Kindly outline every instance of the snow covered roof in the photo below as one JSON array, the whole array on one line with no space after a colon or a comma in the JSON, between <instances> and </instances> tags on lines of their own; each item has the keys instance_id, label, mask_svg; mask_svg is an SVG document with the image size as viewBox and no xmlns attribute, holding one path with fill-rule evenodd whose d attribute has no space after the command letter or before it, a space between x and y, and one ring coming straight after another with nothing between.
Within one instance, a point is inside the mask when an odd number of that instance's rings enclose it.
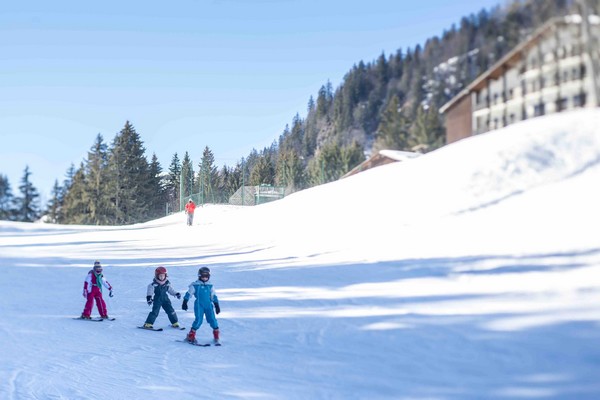
<instances>
[{"instance_id":1,"label":"snow covered roof","mask_svg":"<svg viewBox=\"0 0 600 400\"><path fill-rule=\"evenodd\" d=\"M387 164L392 162L405 161L410 159L415 158L421 155L421 153L403 151L393 150L381 150L370 157L341 177L344 178L355 174L378 166Z\"/></svg>"}]
</instances>

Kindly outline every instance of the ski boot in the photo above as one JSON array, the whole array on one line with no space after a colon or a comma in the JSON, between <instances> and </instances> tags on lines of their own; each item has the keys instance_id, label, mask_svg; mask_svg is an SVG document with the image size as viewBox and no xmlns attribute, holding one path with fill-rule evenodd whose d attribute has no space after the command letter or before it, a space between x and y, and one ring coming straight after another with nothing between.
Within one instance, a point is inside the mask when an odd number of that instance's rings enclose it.
<instances>
[{"instance_id":1,"label":"ski boot","mask_svg":"<svg viewBox=\"0 0 600 400\"><path fill-rule=\"evenodd\" d=\"M220 332L219 329L214 329L213 332L213 344L216 346L221 346L219 336Z\"/></svg>"},{"instance_id":2,"label":"ski boot","mask_svg":"<svg viewBox=\"0 0 600 400\"><path fill-rule=\"evenodd\" d=\"M173 323L171 326L174 328L179 328L180 326L181 325L177 322Z\"/></svg>"},{"instance_id":3,"label":"ski boot","mask_svg":"<svg viewBox=\"0 0 600 400\"><path fill-rule=\"evenodd\" d=\"M153 324L148 323L144 323L143 328L146 329L153 329Z\"/></svg>"},{"instance_id":4,"label":"ski boot","mask_svg":"<svg viewBox=\"0 0 600 400\"><path fill-rule=\"evenodd\" d=\"M190 330L185 340L191 343L197 343L195 335L196 335L196 331L194 329L190 329Z\"/></svg>"}]
</instances>

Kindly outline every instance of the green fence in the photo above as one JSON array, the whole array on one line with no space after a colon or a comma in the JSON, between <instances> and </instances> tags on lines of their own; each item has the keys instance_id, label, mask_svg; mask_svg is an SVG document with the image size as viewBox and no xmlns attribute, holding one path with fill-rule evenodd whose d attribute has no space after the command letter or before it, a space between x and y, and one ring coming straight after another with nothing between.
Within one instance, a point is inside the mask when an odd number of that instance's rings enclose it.
<instances>
[{"instance_id":1,"label":"green fence","mask_svg":"<svg viewBox=\"0 0 600 400\"><path fill-rule=\"evenodd\" d=\"M186 204L190 198L198 205L208 204L225 204L247 206L254 206L281 199L285 197L286 192L284 187L269 185L260 185L256 186L242 186L234 194L216 191L202 192L179 197L179 211L183 211ZM166 211L167 215L173 212L177 209L177 205L172 203L166 204Z\"/></svg>"}]
</instances>

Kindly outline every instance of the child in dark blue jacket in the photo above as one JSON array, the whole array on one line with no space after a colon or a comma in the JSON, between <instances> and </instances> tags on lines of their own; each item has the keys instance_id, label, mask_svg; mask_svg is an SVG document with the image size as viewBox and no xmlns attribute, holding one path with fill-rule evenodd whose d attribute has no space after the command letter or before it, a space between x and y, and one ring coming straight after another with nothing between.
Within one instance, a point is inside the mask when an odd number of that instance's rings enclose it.
<instances>
[{"instance_id":1,"label":"child in dark blue jacket","mask_svg":"<svg viewBox=\"0 0 600 400\"><path fill-rule=\"evenodd\" d=\"M143 328L148 329L153 329L153 324L157 318L161 308L162 307L165 311L172 325L171 326L175 328L179 328L178 318L169 298L169 294L178 298L179 300L181 297L180 293L175 291L167 278L167 269L161 266L155 269L155 277L150 285L148 285L146 298L148 305L154 305L145 322Z\"/></svg>"},{"instance_id":2,"label":"child in dark blue jacket","mask_svg":"<svg viewBox=\"0 0 600 400\"><path fill-rule=\"evenodd\" d=\"M219 329L217 320L215 315L220 313L219 301L212 284L208 282L210 279L210 269L206 267L201 267L198 272L198 280L190 284L189 288L184 297L182 307L183 311L188 309L188 301L193 294L195 296L194 307L195 319L189 332L186 338L187 342L195 343L197 342L195 337L196 331L201 325L205 316L208 323L213 328L213 341L215 345L220 345L219 336Z\"/></svg>"}]
</instances>

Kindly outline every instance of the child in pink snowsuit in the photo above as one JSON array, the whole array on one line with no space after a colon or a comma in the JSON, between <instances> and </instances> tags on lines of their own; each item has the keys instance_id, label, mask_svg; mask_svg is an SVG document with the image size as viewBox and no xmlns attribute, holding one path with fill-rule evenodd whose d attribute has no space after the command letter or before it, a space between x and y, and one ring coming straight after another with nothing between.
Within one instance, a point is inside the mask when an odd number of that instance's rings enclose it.
<instances>
[{"instance_id":1,"label":"child in pink snowsuit","mask_svg":"<svg viewBox=\"0 0 600 400\"><path fill-rule=\"evenodd\" d=\"M84 283L83 293L83 297L87 299L81 318L86 319L91 319L91 313L94 301L95 300L101 319L107 319L108 317L107 310L105 302L102 296L103 287L106 287L109 291L109 296L113 298L112 287L108 281L103 276L102 271L102 267L99 261L95 261L93 269L89 271Z\"/></svg>"}]
</instances>

